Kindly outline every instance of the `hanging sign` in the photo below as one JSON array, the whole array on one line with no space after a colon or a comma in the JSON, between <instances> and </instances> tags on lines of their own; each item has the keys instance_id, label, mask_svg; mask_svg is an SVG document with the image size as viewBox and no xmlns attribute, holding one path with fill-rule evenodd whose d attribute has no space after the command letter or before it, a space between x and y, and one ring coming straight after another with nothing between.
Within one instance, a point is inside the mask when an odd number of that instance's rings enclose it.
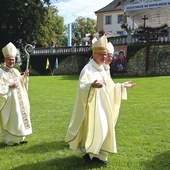
<instances>
[{"instance_id":1,"label":"hanging sign","mask_svg":"<svg viewBox=\"0 0 170 170\"><path fill-rule=\"evenodd\" d=\"M125 6L125 11L136 10L143 9L152 8L165 7L170 6L170 2L153 2L151 3L144 3L129 5Z\"/></svg>"}]
</instances>

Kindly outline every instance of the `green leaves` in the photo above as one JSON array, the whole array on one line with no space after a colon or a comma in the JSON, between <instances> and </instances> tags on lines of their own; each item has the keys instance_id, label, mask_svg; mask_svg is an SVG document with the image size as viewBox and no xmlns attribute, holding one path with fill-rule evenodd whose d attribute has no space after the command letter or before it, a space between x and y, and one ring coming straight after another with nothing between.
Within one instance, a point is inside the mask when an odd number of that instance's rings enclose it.
<instances>
[{"instance_id":1,"label":"green leaves","mask_svg":"<svg viewBox=\"0 0 170 170\"><path fill-rule=\"evenodd\" d=\"M72 28L73 38L73 42L74 44L79 45L81 43L81 39L87 35L85 34L88 34L96 32L97 28L96 27L96 21L92 19L89 18L79 17L75 20L76 21L72 23Z\"/></svg>"},{"instance_id":2,"label":"green leaves","mask_svg":"<svg viewBox=\"0 0 170 170\"><path fill-rule=\"evenodd\" d=\"M51 43L51 41L57 39L59 35L63 33L65 29L64 24L63 18L57 15L58 11L57 8L49 6L50 4L50 0L27 0L23 1L19 0L12 1L14 0L4 0L6 1L1 1L0 12L0 46L1 50L9 41L13 42L16 46L22 52L26 44L31 43L31 44L35 43L39 43L36 45L42 46L46 43L52 44ZM3 61L3 57L1 53L0 60L1 61Z\"/></svg>"}]
</instances>

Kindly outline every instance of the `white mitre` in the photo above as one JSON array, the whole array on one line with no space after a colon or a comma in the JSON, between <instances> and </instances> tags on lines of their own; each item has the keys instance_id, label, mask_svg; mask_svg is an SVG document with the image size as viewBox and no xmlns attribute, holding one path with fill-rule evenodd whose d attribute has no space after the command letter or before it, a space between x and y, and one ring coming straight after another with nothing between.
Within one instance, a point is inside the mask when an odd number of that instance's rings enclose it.
<instances>
[{"instance_id":1,"label":"white mitre","mask_svg":"<svg viewBox=\"0 0 170 170\"><path fill-rule=\"evenodd\" d=\"M3 49L2 47L2 52L4 56L4 58L16 57L16 56L18 52L17 48L15 47L13 43L9 42L11 43L8 43Z\"/></svg>"},{"instance_id":2,"label":"white mitre","mask_svg":"<svg viewBox=\"0 0 170 170\"><path fill-rule=\"evenodd\" d=\"M114 53L114 47L111 42L108 42L107 45L107 53L115 54Z\"/></svg>"},{"instance_id":3,"label":"white mitre","mask_svg":"<svg viewBox=\"0 0 170 170\"><path fill-rule=\"evenodd\" d=\"M92 44L94 44L97 40L97 38L95 36L92 40Z\"/></svg>"}]
</instances>

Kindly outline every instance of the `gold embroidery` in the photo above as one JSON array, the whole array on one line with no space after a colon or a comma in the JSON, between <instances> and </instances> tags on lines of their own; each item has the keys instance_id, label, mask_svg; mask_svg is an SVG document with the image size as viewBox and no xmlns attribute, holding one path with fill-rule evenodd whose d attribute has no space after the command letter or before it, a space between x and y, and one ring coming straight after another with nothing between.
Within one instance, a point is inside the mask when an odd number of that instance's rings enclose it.
<instances>
[{"instance_id":1,"label":"gold embroidery","mask_svg":"<svg viewBox=\"0 0 170 170\"><path fill-rule=\"evenodd\" d=\"M98 72L101 76L102 78L101 84L103 84L105 88L105 91L108 92L108 85L107 80L103 72L103 71L98 70L94 65L93 66Z\"/></svg>"},{"instance_id":2,"label":"gold embroidery","mask_svg":"<svg viewBox=\"0 0 170 170\"><path fill-rule=\"evenodd\" d=\"M24 106L23 100L22 98L21 91L19 86L18 85L16 89L17 91L18 99L20 107L22 117L25 129L25 130L30 128L28 118L27 120L26 110ZM15 80L13 81L17 81L17 76L14 70L15 69L10 69L6 67L4 67L3 70L7 72L8 72L8 76L9 78Z\"/></svg>"}]
</instances>

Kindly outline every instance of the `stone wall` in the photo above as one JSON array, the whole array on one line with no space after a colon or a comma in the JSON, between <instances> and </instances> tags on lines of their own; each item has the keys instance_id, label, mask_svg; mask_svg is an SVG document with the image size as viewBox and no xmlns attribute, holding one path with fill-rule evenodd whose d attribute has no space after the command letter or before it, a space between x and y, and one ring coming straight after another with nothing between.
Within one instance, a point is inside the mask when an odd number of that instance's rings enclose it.
<instances>
[{"instance_id":1,"label":"stone wall","mask_svg":"<svg viewBox=\"0 0 170 170\"><path fill-rule=\"evenodd\" d=\"M59 66L57 70L56 68L54 71L54 75L60 75L64 74L62 75L71 74L79 74L82 69L84 66L88 61L88 59L84 57L75 55L68 57L60 63L59 62Z\"/></svg>"},{"instance_id":2,"label":"stone wall","mask_svg":"<svg viewBox=\"0 0 170 170\"><path fill-rule=\"evenodd\" d=\"M128 57L126 73L123 73L123 75L128 76L153 76L166 75L170 75L170 47L167 45L156 45L150 47L149 63L149 67L147 73L145 69L146 65L146 47L140 48L137 49L136 47L132 48L134 49L128 48ZM67 58L59 64L59 68L56 70L54 70L54 75L69 74L79 74L81 70L88 61L88 60L90 56L82 57L83 56L78 56L74 55L76 56L71 56ZM116 73L115 73L112 75L121 75Z\"/></svg>"},{"instance_id":3,"label":"stone wall","mask_svg":"<svg viewBox=\"0 0 170 170\"><path fill-rule=\"evenodd\" d=\"M157 45L156 46L152 46L150 47L149 62L148 69L147 73L145 69L146 67L146 49L145 47L136 52L136 54L129 58L129 60L127 63L127 73L125 73L126 75L133 76L143 76L147 75L149 76L170 75L170 47L167 45Z\"/></svg>"}]
</instances>

